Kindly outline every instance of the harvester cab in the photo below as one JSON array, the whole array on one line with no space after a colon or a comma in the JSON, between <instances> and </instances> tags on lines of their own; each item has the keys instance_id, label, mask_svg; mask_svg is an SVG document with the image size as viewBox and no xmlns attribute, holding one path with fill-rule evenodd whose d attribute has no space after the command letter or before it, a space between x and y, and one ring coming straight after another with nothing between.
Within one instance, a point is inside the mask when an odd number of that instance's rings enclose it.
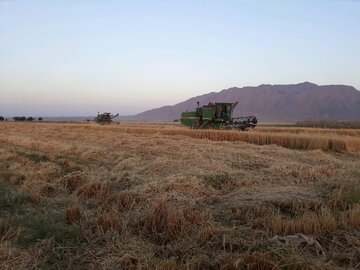
<instances>
[{"instance_id":1,"label":"harvester cab","mask_svg":"<svg viewBox=\"0 0 360 270\"><path fill-rule=\"evenodd\" d=\"M190 112L183 112L181 115L181 123L192 128L206 129L206 128L229 129L237 129L244 130L248 128L253 128L257 125L257 120L255 116L240 117L234 118L232 116L234 110L238 103L239 102L231 103L215 103L209 102L209 104L204 106L200 107L198 101L196 111Z\"/></svg>"}]
</instances>

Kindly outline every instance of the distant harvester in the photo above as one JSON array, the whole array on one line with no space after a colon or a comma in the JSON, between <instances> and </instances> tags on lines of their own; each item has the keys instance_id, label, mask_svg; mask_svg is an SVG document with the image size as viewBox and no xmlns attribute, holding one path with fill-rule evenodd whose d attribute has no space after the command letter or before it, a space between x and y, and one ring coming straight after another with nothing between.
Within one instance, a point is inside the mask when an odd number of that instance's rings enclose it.
<instances>
[{"instance_id":1,"label":"distant harvester","mask_svg":"<svg viewBox=\"0 0 360 270\"><path fill-rule=\"evenodd\" d=\"M117 117L120 114L118 113L115 115L110 114L112 113L106 112L105 112L101 114L98 111L98 115L95 117L95 121L99 124L103 125L105 124L109 124L111 123L113 118Z\"/></svg>"}]
</instances>

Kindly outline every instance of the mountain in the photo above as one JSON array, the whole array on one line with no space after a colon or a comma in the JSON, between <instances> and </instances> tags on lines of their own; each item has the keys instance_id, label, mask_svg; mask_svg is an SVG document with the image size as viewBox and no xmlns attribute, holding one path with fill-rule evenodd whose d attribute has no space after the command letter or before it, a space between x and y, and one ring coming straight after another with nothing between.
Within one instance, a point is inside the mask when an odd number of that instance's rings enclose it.
<instances>
[{"instance_id":1,"label":"mountain","mask_svg":"<svg viewBox=\"0 0 360 270\"><path fill-rule=\"evenodd\" d=\"M131 117L132 120L143 121L162 121L178 119L182 111L193 111L196 107L196 102L199 101L201 105L205 105L209 102L233 102L238 101L239 103L234 112L234 116L241 116L254 115L261 121L273 121L288 122L306 120L360 120L360 92L353 87L342 85L325 85L321 86L307 82L289 85L262 85L255 87L245 87L241 88L235 87L223 90L219 92L214 92L191 98L187 100L171 106L166 106L146 111Z\"/></svg>"}]
</instances>

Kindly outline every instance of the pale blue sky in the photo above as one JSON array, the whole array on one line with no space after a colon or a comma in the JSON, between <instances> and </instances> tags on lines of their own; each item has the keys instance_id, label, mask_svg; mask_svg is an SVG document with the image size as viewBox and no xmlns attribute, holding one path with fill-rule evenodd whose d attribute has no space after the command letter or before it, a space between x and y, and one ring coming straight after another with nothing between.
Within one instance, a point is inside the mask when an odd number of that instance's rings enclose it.
<instances>
[{"instance_id":1,"label":"pale blue sky","mask_svg":"<svg viewBox=\"0 0 360 270\"><path fill-rule=\"evenodd\" d=\"M144 1L76 0L62 1L0 0L0 115L41 115L45 116L94 115L99 111L107 111L131 114L155 107L174 104L194 96L235 86L296 83L310 81L319 84L348 84L360 89L360 1L323 0L203 1L198 0L186 1Z\"/></svg>"}]
</instances>

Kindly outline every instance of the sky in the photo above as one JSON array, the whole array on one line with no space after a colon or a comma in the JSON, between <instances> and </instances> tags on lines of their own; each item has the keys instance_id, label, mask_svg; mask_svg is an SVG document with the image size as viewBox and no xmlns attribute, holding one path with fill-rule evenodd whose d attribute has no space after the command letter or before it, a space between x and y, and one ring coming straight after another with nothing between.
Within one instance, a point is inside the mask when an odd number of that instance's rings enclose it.
<instances>
[{"instance_id":1,"label":"sky","mask_svg":"<svg viewBox=\"0 0 360 270\"><path fill-rule=\"evenodd\" d=\"M262 84L288 84L308 81L318 84L345 84L360 89L360 0L217 0L146 1L76 0L48 1L16 0L0 0L0 115L11 116L17 115L36 116L89 116L105 110L123 115L133 114L164 105L172 105L192 97L232 87L255 86Z\"/></svg>"}]
</instances>

